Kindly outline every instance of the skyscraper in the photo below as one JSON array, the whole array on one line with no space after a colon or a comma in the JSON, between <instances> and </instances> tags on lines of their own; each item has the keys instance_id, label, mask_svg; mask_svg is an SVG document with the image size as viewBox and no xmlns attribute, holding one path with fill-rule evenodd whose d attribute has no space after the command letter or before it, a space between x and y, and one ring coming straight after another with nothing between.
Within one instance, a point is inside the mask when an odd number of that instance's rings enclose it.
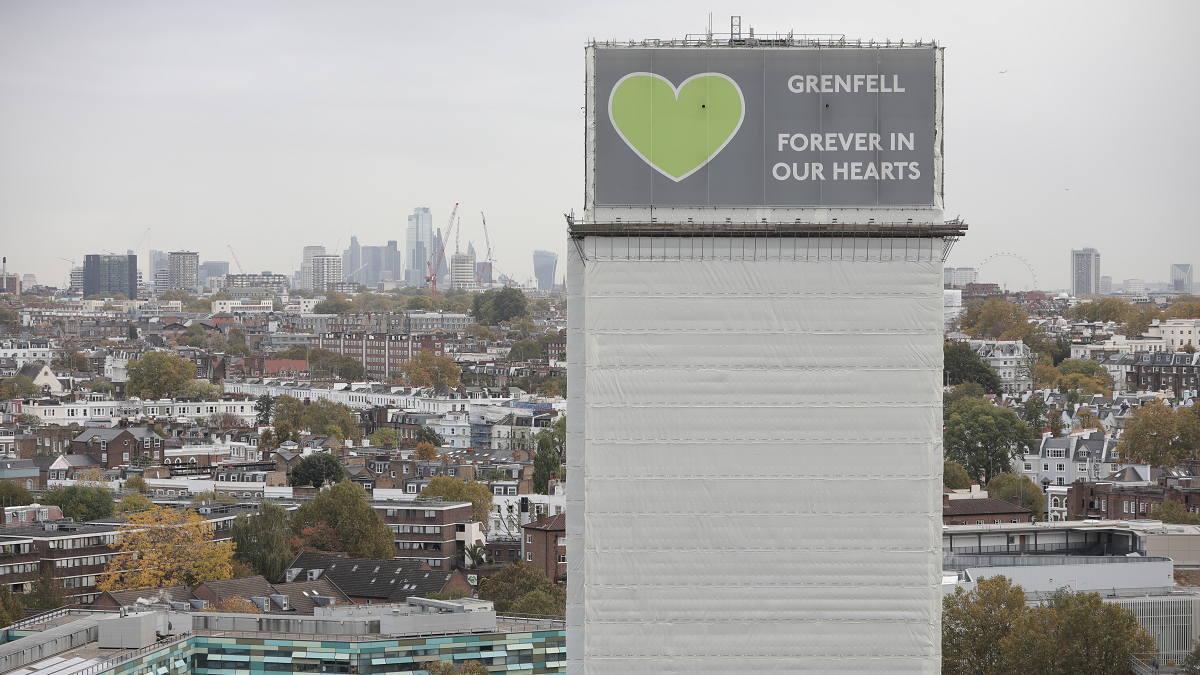
<instances>
[{"instance_id":1,"label":"skyscraper","mask_svg":"<svg viewBox=\"0 0 1200 675\"><path fill-rule=\"evenodd\" d=\"M122 294L128 299L137 299L137 255L110 255L90 254L85 257L83 287L84 297L97 294L108 295Z\"/></svg>"},{"instance_id":2,"label":"skyscraper","mask_svg":"<svg viewBox=\"0 0 1200 675\"><path fill-rule=\"evenodd\" d=\"M326 291L331 284L343 281L342 257L337 255L320 255L312 257L312 276L313 290Z\"/></svg>"},{"instance_id":3,"label":"skyscraper","mask_svg":"<svg viewBox=\"0 0 1200 675\"><path fill-rule=\"evenodd\" d=\"M1111 276L1101 276L1100 281L1100 295L1110 295L1112 292L1112 280Z\"/></svg>"},{"instance_id":4,"label":"skyscraper","mask_svg":"<svg viewBox=\"0 0 1200 675\"><path fill-rule=\"evenodd\" d=\"M456 288L463 289L476 287L474 253L456 253L451 256L450 274L451 278L451 288Z\"/></svg>"},{"instance_id":5,"label":"skyscraper","mask_svg":"<svg viewBox=\"0 0 1200 675\"><path fill-rule=\"evenodd\" d=\"M169 253L168 262L168 283L170 290L179 289L191 291L196 290L199 286L199 263L198 254L194 252L177 251Z\"/></svg>"},{"instance_id":6,"label":"skyscraper","mask_svg":"<svg viewBox=\"0 0 1200 675\"><path fill-rule=\"evenodd\" d=\"M1100 255L1096 249L1090 247L1071 251L1071 295L1090 295L1099 294L1101 289L1100 278Z\"/></svg>"},{"instance_id":7,"label":"skyscraper","mask_svg":"<svg viewBox=\"0 0 1200 675\"><path fill-rule=\"evenodd\" d=\"M1172 264L1170 270L1170 288L1172 292L1179 293L1191 293L1193 286L1193 264L1177 263L1179 264Z\"/></svg>"},{"instance_id":8,"label":"skyscraper","mask_svg":"<svg viewBox=\"0 0 1200 675\"><path fill-rule=\"evenodd\" d=\"M414 213L408 217L408 225L406 231L406 243L404 257L404 278L407 283L420 286L427 273L426 264L433 249L433 237L432 216L429 207L419 207L414 209Z\"/></svg>"},{"instance_id":9,"label":"skyscraper","mask_svg":"<svg viewBox=\"0 0 1200 675\"><path fill-rule=\"evenodd\" d=\"M533 255L534 272L537 280L538 290L552 290L555 283L555 278L556 266L558 257L556 253L544 250L534 250Z\"/></svg>"},{"instance_id":10,"label":"skyscraper","mask_svg":"<svg viewBox=\"0 0 1200 675\"><path fill-rule=\"evenodd\" d=\"M361 256L361 248L356 236L352 236L349 247L343 253L343 272L346 276L346 281L360 282L363 263Z\"/></svg>"},{"instance_id":11,"label":"skyscraper","mask_svg":"<svg viewBox=\"0 0 1200 675\"><path fill-rule=\"evenodd\" d=\"M225 261L205 261L199 265L199 283L202 285L209 285L205 282L211 277L216 277L227 276L229 273L229 262Z\"/></svg>"},{"instance_id":12,"label":"skyscraper","mask_svg":"<svg viewBox=\"0 0 1200 675\"><path fill-rule=\"evenodd\" d=\"M313 289L313 272L312 261L315 256L323 256L326 252L324 246L304 246L302 256L302 263L300 273L300 288L305 289Z\"/></svg>"}]
</instances>

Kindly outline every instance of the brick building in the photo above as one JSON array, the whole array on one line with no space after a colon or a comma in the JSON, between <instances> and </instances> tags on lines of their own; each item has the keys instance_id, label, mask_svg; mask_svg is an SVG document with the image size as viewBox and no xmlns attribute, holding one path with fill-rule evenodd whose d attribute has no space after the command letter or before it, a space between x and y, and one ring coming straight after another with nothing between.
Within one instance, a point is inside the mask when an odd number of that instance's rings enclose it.
<instances>
[{"instance_id":1,"label":"brick building","mask_svg":"<svg viewBox=\"0 0 1200 675\"><path fill-rule=\"evenodd\" d=\"M461 561L463 549L471 543L476 543L470 533L481 525L473 522L473 508L470 502L414 501L398 503L376 502L372 505L395 534L396 558L421 560L434 570L449 570L456 560ZM481 531L477 538L482 539Z\"/></svg>"},{"instance_id":2,"label":"brick building","mask_svg":"<svg viewBox=\"0 0 1200 675\"><path fill-rule=\"evenodd\" d=\"M1200 389L1200 352L1194 353L1139 353L1126 372L1126 388L1132 391L1167 391L1172 393L1177 400L1183 400L1185 392L1194 392Z\"/></svg>"},{"instance_id":3,"label":"brick building","mask_svg":"<svg viewBox=\"0 0 1200 675\"><path fill-rule=\"evenodd\" d=\"M439 356L444 355L444 345L441 337L428 335L402 335L359 333L323 333L311 340L312 346L327 350L339 355L349 356L362 365L369 379L387 380L400 375L402 366L416 354L424 351Z\"/></svg>"},{"instance_id":4,"label":"brick building","mask_svg":"<svg viewBox=\"0 0 1200 675\"><path fill-rule=\"evenodd\" d=\"M72 454L93 456L105 469L129 464L139 456L145 456L154 464L161 463L164 455L163 438L150 429L142 427L101 429L89 428L71 441Z\"/></svg>"},{"instance_id":5,"label":"brick building","mask_svg":"<svg viewBox=\"0 0 1200 675\"><path fill-rule=\"evenodd\" d=\"M556 581L566 574L566 517L564 513L549 517L545 516L523 526L525 562L533 565L543 570L548 578Z\"/></svg>"},{"instance_id":6,"label":"brick building","mask_svg":"<svg viewBox=\"0 0 1200 675\"><path fill-rule=\"evenodd\" d=\"M1006 523L1032 523L1032 512L1017 504L996 499L950 499L948 494L943 494L943 524L949 525L1001 524Z\"/></svg>"}]
</instances>

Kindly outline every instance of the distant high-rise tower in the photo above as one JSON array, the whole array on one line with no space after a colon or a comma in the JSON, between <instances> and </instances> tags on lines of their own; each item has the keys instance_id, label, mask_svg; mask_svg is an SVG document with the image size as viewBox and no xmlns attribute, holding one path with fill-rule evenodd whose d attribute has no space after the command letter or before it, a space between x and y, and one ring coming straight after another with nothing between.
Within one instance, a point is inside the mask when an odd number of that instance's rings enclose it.
<instances>
[{"instance_id":1,"label":"distant high-rise tower","mask_svg":"<svg viewBox=\"0 0 1200 675\"><path fill-rule=\"evenodd\" d=\"M1193 286L1193 265L1180 263L1178 264L1172 264L1170 270L1170 291L1177 293L1191 293Z\"/></svg>"},{"instance_id":2,"label":"distant high-rise tower","mask_svg":"<svg viewBox=\"0 0 1200 675\"><path fill-rule=\"evenodd\" d=\"M83 287L84 296L97 295L115 295L119 293L130 299L137 299L137 255L110 255L90 254L85 257Z\"/></svg>"},{"instance_id":3,"label":"distant high-rise tower","mask_svg":"<svg viewBox=\"0 0 1200 675\"><path fill-rule=\"evenodd\" d=\"M364 270L362 267L363 263L361 255L362 251L356 236L352 236L350 242L349 248L343 252L343 271L347 276L346 280L358 282L362 279Z\"/></svg>"},{"instance_id":4,"label":"distant high-rise tower","mask_svg":"<svg viewBox=\"0 0 1200 675\"><path fill-rule=\"evenodd\" d=\"M210 285L206 283L209 278L227 276L229 273L229 262L225 261L205 261L199 265L199 283L203 285Z\"/></svg>"},{"instance_id":5,"label":"distant high-rise tower","mask_svg":"<svg viewBox=\"0 0 1200 675\"><path fill-rule=\"evenodd\" d=\"M326 254L325 246L304 246L302 254L302 263L300 271L300 288L305 289L313 289L313 266L312 261L315 256L322 256Z\"/></svg>"},{"instance_id":6,"label":"distant high-rise tower","mask_svg":"<svg viewBox=\"0 0 1200 675\"><path fill-rule=\"evenodd\" d=\"M70 275L70 290L73 292L82 293L85 287L85 283L86 275L84 266L77 266L72 268Z\"/></svg>"},{"instance_id":7,"label":"distant high-rise tower","mask_svg":"<svg viewBox=\"0 0 1200 675\"><path fill-rule=\"evenodd\" d=\"M473 253L456 253L451 256L450 275L451 273L451 288L457 288L461 289L472 288L476 286L474 255Z\"/></svg>"},{"instance_id":8,"label":"distant high-rise tower","mask_svg":"<svg viewBox=\"0 0 1200 675\"><path fill-rule=\"evenodd\" d=\"M330 284L337 283L343 281L342 257L337 255L322 255L312 257L312 276L313 290L322 291L328 290Z\"/></svg>"},{"instance_id":9,"label":"distant high-rise tower","mask_svg":"<svg viewBox=\"0 0 1200 675\"><path fill-rule=\"evenodd\" d=\"M199 287L199 261L197 253L184 251L169 252L168 263L168 284L170 289L194 290Z\"/></svg>"},{"instance_id":10,"label":"distant high-rise tower","mask_svg":"<svg viewBox=\"0 0 1200 675\"><path fill-rule=\"evenodd\" d=\"M1101 276L1100 281L1100 295L1112 295L1112 276Z\"/></svg>"},{"instance_id":11,"label":"distant high-rise tower","mask_svg":"<svg viewBox=\"0 0 1200 675\"><path fill-rule=\"evenodd\" d=\"M1100 293L1100 255L1096 249L1090 247L1071 251L1071 295L1092 295Z\"/></svg>"},{"instance_id":12,"label":"distant high-rise tower","mask_svg":"<svg viewBox=\"0 0 1200 675\"><path fill-rule=\"evenodd\" d=\"M534 250L533 255L534 272L537 280L538 290L552 290L554 286L556 267L558 257L556 253L544 250Z\"/></svg>"},{"instance_id":13,"label":"distant high-rise tower","mask_svg":"<svg viewBox=\"0 0 1200 675\"><path fill-rule=\"evenodd\" d=\"M404 258L404 277L406 282L412 285L421 285L428 273L426 264L433 249L433 237L432 216L429 207L419 207L414 209L414 213L408 217Z\"/></svg>"}]
</instances>

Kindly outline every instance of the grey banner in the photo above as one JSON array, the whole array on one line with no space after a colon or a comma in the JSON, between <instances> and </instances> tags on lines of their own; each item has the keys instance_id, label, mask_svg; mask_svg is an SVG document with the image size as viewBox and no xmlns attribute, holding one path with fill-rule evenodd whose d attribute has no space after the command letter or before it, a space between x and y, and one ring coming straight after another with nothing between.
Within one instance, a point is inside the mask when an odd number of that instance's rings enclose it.
<instances>
[{"instance_id":1,"label":"grey banner","mask_svg":"<svg viewBox=\"0 0 1200 675\"><path fill-rule=\"evenodd\" d=\"M595 99L596 103L595 184L597 205L826 206L929 205L935 201L935 49L859 48L809 49L670 48L664 49L601 48L596 51ZM677 88L678 103L703 99L683 95L686 80L714 73L734 82L743 99L741 124L722 147L689 173L674 167L656 167L642 150L653 146L652 134L665 136L656 148L668 147L663 125L644 133L641 141L618 130L610 107L616 86L636 74L651 74ZM716 141L706 140L715 148L724 136L719 133Z\"/></svg>"}]
</instances>

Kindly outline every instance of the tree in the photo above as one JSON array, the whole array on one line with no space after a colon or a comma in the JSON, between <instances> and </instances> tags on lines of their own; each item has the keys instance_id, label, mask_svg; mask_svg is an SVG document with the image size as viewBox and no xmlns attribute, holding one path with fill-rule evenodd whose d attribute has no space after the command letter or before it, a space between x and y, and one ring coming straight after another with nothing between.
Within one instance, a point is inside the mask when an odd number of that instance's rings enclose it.
<instances>
[{"instance_id":1,"label":"tree","mask_svg":"<svg viewBox=\"0 0 1200 675\"><path fill-rule=\"evenodd\" d=\"M1073 373L1068 375L1064 375L1057 383L1060 392L1068 394L1075 393L1077 399L1079 395L1093 395L1112 396L1111 377L1107 382L1102 379L1088 376L1078 373ZM1071 400L1070 395L1067 400Z\"/></svg>"},{"instance_id":2,"label":"tree","mask_svg":"<svg viewBox=\"0 0 1200 675\"><path fill-rule=\"evenodd\" d=\"M417 387L456 387L460 385L461 368L448 356L440 356L428 351L423 350L414 355L410 360L401 366L405 379L409 385Z\"/></svg>"},{"instance_id":3,"label":"tree","mask_svg":"<svg viewBox=\"0 0 1200 675\"><path fill-rule=\"evenodd\" d=\"M342 551L342 545L335 531L326 523L322 521L302 529L299 534L288 538L288 544L292 552L297 554L304 551L317 552L338 552Z\"/></svg>"},{"instance_id":4,"label":"tree","mask_svg":"<svg viewBox=\"0 0 1200 675\"><path fill-rule=\"evenodd\" d=\"M322 453L314 453L304 458L292 469L290 483L292 487L310 486L316 488L322 487L326 482L337 483L345 477L345 470L334 455Z\"/></svg>"},{"instance_id":5,"label":"tree","mask_svg":"<svg viewBox=\"0 0 1200 675\"><path fill-rule=\"evenodd\" d=\"M35 499L32 493L24 487L10 480L0 481L0 506L22 506L34 503Z\"/></svg>"},{"instance_id":6,"label":"tree","mask_svg":"<svg viewBox=\"0 0 1200 675\"><path fill-rule=\"evenodd\" d=\"M946 383L950 385L956 385L966 382L973 382L979 384L987 393L996 394L1002 393L1000 378L990 366L970 348L969 343L946 341L944 345L944 366Z\"/></svg>"},{"instance_id":7,"label":"tree","mask_svg":"<svg viewBox=\"0 0 1200 675\"><path fill-rule=\"evenodd\" d=\"M434 445L428 442L421 442L416 444L415 455L417 460L422 461L432 461L437 459L438 453Z\"/></svg>"},{"instance_id":8,"label":"tree","mask_svg":"<svg viewBox=\"0 0 1200 675\"><path fill-rule=\"evenodd\" d=\"M114 392L115 388L113 384L105 380L97 380L92 383L90 388L92 392L110 394Z\"/></svg>"},{"instance_id":9,"label":"tree","mask_svg":"<svg viewBox=\"0 0 1200 675\"><path fill-rule=\"evenodd\" d=\"M40 395L42 390L34 382L31 378L23 375L18 375L4 380L0 384L0 398L5 399L10 399L34 397Z\"/></svg>"},{"instance_id":10,"label":"tree","mask_svg":"<svg viewBox=\"0 0 1200 675\"><path fill-rule=\"evenodd\" d=\"M943 394L943 406L944 410L948 409L959 400L966 398L984 399L986 393L982 386L975 382L964 382L953 387L951 391Z\"/></svg>"},{"instance_id":11,"label":"tree","mask_svg":"<svg viewBox=\"0 0 1200 675\"><path fill-rule=\"evenodd\" d=\"M1187 507L1180 502L1172 499L1168 499L1160 504L1154 506L1151 512L1152 517L1165 523L1172 524L1184 524L1193 525L1200 524L1200 514L1196 514L1189 512Z\"/></svg>"},{"instance_id":12,"label":"tree","mask_svg":"<svg viewBox=\"0 0 1200 675\"><path fill-rule=\"evenodd\" d=\"M24 608L39 610L51 610L68 604L69 597L61 581L54 578L52 568L48 567L37 577L31 590L23 599Z\"/></svg>"},{"instance_id":13,"label":"tree","mask_svg":"<svg viewBox=\"0 0 1200 675\"><path fill-rule=\"evenodd\" d=\"M200 399L208 399L217 398L221 396L223 392L221 387L206 380L195 379L190 381L182 391L177 395L185 397Z\"/></svg>"},{"instance_id":14,"label":"tree","mask_svg":"<svg viewBox=\"0 0 1200 675\"><path fill-rule=\"evenodd\" d=\"M351 311L354 307L353 304L345 300L337 299L326 299L316 304L313 308L313 313L318 314L339 314Z\"/></svg>"},{"instance_id":15,"label":"tree","mask_svg":"<svg viewBox=\"0 0 1200 675\"><path fill-rule=\"evenodd\" d=\"M292 531L296 534L302 533L304 529L322 522L331 527L341 541L344 551L352 557L361 558L391 558L395 555L394 534L379 514L367 501L368 497L363 487L356 482L344 480L328 490L320 492L312 502L301 505L296 511L292 519Z\"/></svg>"},{"instance_id":16,"label":"tree","mask_svg":"<svg viewBox=\"0 0 1200 675\"><path fill-rule=\"evenodd\" d=\"M348 380L362 380L365 376L365 370L361 364L356 360L349 356L343 355L335 355L326 362L326 368L340 378Z\"/></svg>"},{"instance_id":17,"label":"tree","mask_svg":"<svg viewBox=\"0 0 1200 675\"><path fill-rule=\"evenodd\" d=\"M149 498L139 492L131 492L123 497L117 504L117 512L121 514L140 512L154 508L154 505Z\"/></svg>"},{"instance_id":18,"label":"tree","mask_svg":"<svg viewBox=\"0 0 1200 675\"><path fill-rule=\"evenodd\" d=\"M283 576L286 568L293 556L292 550L288 543L290 533L288 511L270 500L261 503L258 514L252 515L240 514L231 526L231 537L236 547L235 558L248 565L253 572L273 582Z\"/></svg>"},{"instance_id":19,"label":"tree","mask_svg":"<svg viewBox=\"0 0 1200 675\"><path fill-rule=\"evenodd\" d=\"M394 446L399 444L400 438L399 434L392 428L383 427L378 429L367 438L373 446L382 446L389 441Z\"/></svg>"},{"instance_id":20,"label":"tree","mask_svg":"<svg viewBox=\"0 0 1200 675\"><path fill-rule=\"evenodd\" d=\"M1127 422L1118 449L1122 456L1130 461L1165 467L1175 466L1182 459L1196 458L1196 449L1184 447L1180 440L1179 419L1174 411L1161 403L1155 402L1140 406L1132 411L1132 420Z\"/></svg>"},{"instance_id":21,"label":"tree","mask_svg":"<svg viewBox=\"0 0 1200 675\"><path fill-rule=\"evenodd\" d=\"M539 609L551 609L555 611L536 613L560 617L565 615L565 589L548 579L542 569L520 561L506 567L496 574L483 581L479 593L480 598L493 601L497 613L506 613L515 612L519 608L535 606ZM522 599L534 592L540 593L550 598L553 604L543 603L541 598L534 598L529 602L521 604Z\"/></svg>"},{"instance_id":22,"label":"tree","mask_svg":"<svg viewBox=\"0 0 1200 675\"><path fill-rule=\"evenodd\" d=\"M1089 408L1084 408L1077 413L1074 422L1075 429L1091 429L1100 427L1100 421L1096 413Z\"/></svg>"},{"instance_id":23,"label":"tree","mask_svg":"<svg viewBox=\"0 0 1200 675\"><path fill-rule=\"evenodd\" d=\"M159 294L159 301L164 303L177 301L186 306L192 302L193 298L188 292L181 289L172 289Z\"/></svg>"},{"instance_id":24,"label":"tree","mask_svg":"<svg viewBox=\"0 0 1200 675\"><path fill-rule=\"evenodd\" d=\"M1037 364L1032 371L1032 377L1034 381L1034 387L1038 389L1050 388L1054 386L1062 376L1062 373L1055 367L1045 364Z\"/></svg>"},{"instance_id":25,"label":"tree","mask_svg":"<svg viewBox=\"0 0 1200 675\"><path fill-rule=\"evenodd\" d=\"M414 438L419 448L421 443L427 443L436 448L439 448L446 444L446 440L430 426L421 425L415 433Z\"/></svg>"},{"instance_id":26,"label":"tree","mask_svg":"<svg viewBox=\"0 0 1200 675\"><path fill-rule=\"evenodd\" d=\"M1139 623L1131 611L1116 604L1104 602L1098 593L1077 593L1063 587L1053 593L1039 605L1020 614L1001 643L1001 648L1008 653L1010 663L1019 664L1019 671L1033 675L1122 675L1129 672L1131 655L1158 652L1156 641Z\"/></svg>"},{"instance_id":27,"label":"tree","mask_svg":"<svg viewBox=\"0 0 1200 675\"><path fill-rule=\"evenodd\" d=\"M480 564L486 562L487 554L486 546L479 542L475 542L465 546L464 551L465 556L472 568L476 567Z\"/></svg>"},{"instance_id":28,"label":"tree","mask_svg":"<svg viewBox=\"0 0 1200 675\"><path fill-rule=\"evenodd\" d=\"M139 475L134 475L125 480L125 488L129 490L134 490L142 494L149 494L150 489L145 479Z\"/></svg>"},{"instance_id":29,"label":"tree","mask_svg":"<svg viewBox=\"0 0 1200 675\"><path fill-rule=\"evenodd\" d=\"M232 558L235 545L230 541L216 542L211 539L212 525L192 509L170 509L156 506L148 510L128 514L125 523L118 525L120 532L116 546L118 553L107 565L102 578L97 580L97 588L104 591L183 585L193 587L203 581L224 580L232 577Z\"/></svg>"},{"instance_id":30,"label":"tree","mask_svg":"<svg viewBox=\"0 0 1200 675\"><path fill-rule=\"evenodd\" d=\"M127 373L126 392L128 396L134 396L154 400L167 397L175 397L185 391L195 377L196 367L193 363L175 354L162 351L153 351L128 364L126 369Z\"/></svg>"},{"instance_id":31,"label":"tree","mask_svg":"<svg viewBox=\"0 0 1200 675\"><path fill-rule=\"evenodd\" d=\"M974 399L962 399L952 407L946 420L943 434L946 457L964 466L973 480L981 480L984 476L991 477L1008 471L1014 458L1026 447L1033 443L1032 435L1027 425L1019 419L1013 411L997 407L985 401Z\"/></svg>"},{"instance_id":32,"label":"tree","mask_svg":"<svg viewBox=\"0 0 1200 675\"><path fill-rule=\"evenodd\" d=\"M213 412L205 420L206 424L211 427L225 428L238 427L245 427L247 426L244 420L236 414L231 412Z\"/></svg>"},{"instance_id":33,"label":"tree","mask_svg":"<svg viewBox=\"0 0 1200 675\"><path fill-rule=\"evenodd\" d=\"M946 460L943 467L943 482L944 486L952 489L969 489L971 484L970 479L966 471L961 464L952 461Z\"/></svg>"},{"instance_id":34,"label":"tree","mask_svg":"<svg viewBox=\"0 0 1200 675\"><path fill-rule=\"evenodd\" d=\"M6 308L0 308L0 326L11 328L15 328L20 326L20 317L17 312Z\"/></svg>"},{"instance_id":35,"label":"tree","mask_svg":"<svg viewBox=\"0 0 1200 675\"><path fill-rule=\"evenodd\" d=\"M537 451L534 458L533 491L539 494L548 494L548 482L556 474L560 464L559 457L548 444L539 443Z\"/></svg>"},{"instance_id":36,"label":"tree","mask_svg":"<svg viewBox=\"0 0 1200 675\"><path fill-rule=\"evenodd\" d=\"M1188 655L1177 672L1180 675L1200 675L1200 643Z\"/></svg>"},{"instance_id":37,"label":"tree","mask_svg":"<svg viewBox=\"0 0 1200 675\"><path fill-rule=\"evenodd\" d=\"M7 626L24 618L21 604L19 600L11 594L10 584L0 584L0 627Z\"/></svg>"},{"instance_id":38,"label":"tree","mask_svg":"<svg viewBox=\"0 0 1200 675\"><path fill-rule=\"evenodd\" d=\"M456 666L452 660L435 661L427 662L423 664L430 675L490 675L490 670L479 661L465 661L460 665Z\"/></svg>"},{"instance_id":39,"label":"tree","mask_svg":"<svg viewBox=\"0 0 1200 675\"><path fill-rule=\"evenodd\" d=\"M111 517L114 513L115 508L112 494L109 490L99 487L75 485L69 487L55 488L44 493L41 499L41 503L49 505L56 505L60 507L64 516L71 518L78 522L84 522Z\"/></svg>"},{"instance_id":40,"label":"tree","mask_svg":"<svg viewBox=\"0 0 1200 675\"><path fill-rule=\"evenodd\" d=\"M472 503L473 519L481 523L485 532L488 531L490 515L493 508L493 494L486 484L474 481L465 481L445 476L434 476L418 496L419 499L441 498L446 501L459 502L468 502Z\"/></svg>"},{"instance_id":41,"label":"tree","mask_svg":"<svg viewBox=\"0 0 1200 675\"><path fill-rule=\"evenodd\" d=\"M527 339L519 341L513 345L506 358L509 361L529 361L544 358L544 352L541 346L537 342Z\"/></svg>"},{"instance_id":42,"label":"tree","mask_svg":"<svg viewBox=\"0 0 1200 675\"><path fill-rule=\"evenodd\" d=\"M274 404L274 400L267 394L262 394L256 401L254 408L256 415L256 424L261 427L270 425L272 408Z\"/></svg>"},{"instance_id":43,"label":"tree","mask_svg":"<svg viewBox=\"0 0 1200 675\"><path fill-rule=\"evenodd\" d=\"M138 328L134 323L129 323L127 330L127 339L130 341L136 341L138 338Z\"/></svg>"},{"instance_id":44,"label":"tree","mask_svg":"<svg viewBox=\"0 0 1200 675\"><path fill-rule=\"evenodd\" d=\"M227 504L238 503L238 500L223 493L219 494L211 490L193 493L189 503L192 507L210 504Z\"/></svg>"},{"instance_id":45,"label":"tree","mask_svg":"<svg viewBox=\"0 0 1200 675\"><path fill-rule=\"evenodd\" d=\"M200 611L211 612L221 612L236 613L259 614L263 613L262 609L256 604L239 595L234 595L222 598L209 607Z\"/></svg>"},{"instance_id":46,"label":"tree","mask_svg":"<svg viewBox=\"0 0 1200 675\"><path fill-rule=\"evenodd\" d=\"M1025 610L1025 593L1021 587L1013 584L1004 576L993 576L979 580L975 588L969 592L960 587L952 594L944 596L942 604L942 673L949 675L999 675L1017 672L1001 645Z\"/></svg>"},{"instance_id":47,"label":"tree","mask_svg":"<svg viewBox=\"0 0 1200 675\"><path fill-rule=\"evenodd\" d=\"M1042 490L1026 475L1018 475L1011 473L1002 473L990 479L987 483L987 489L990 498L1011 502L1013 496L1020 496L1021 506L1031 511L1033 516L1040 522L1044 517L1044 496Z\"/></svg>"},{"instance_id":48,"label":"tree","mask_svg":"<svg viewBox=\"0 0 1200 675\"><path fill-rule=\"evenodd\" d=\"M492 326L528 315L527 299L520 290L509 287L499 291L489 290L475 295L472 300L472 314L481 325Z\"/></svg>"},{"instance_id":49,"label":"tree","mask_svg":"<svg viewBox=\"0 0 1200 675\"><path fill-rule=\"evenodd\" d=\"M1031 395L1021 406L1017 411L1018 416L1027 424L1035 435L1046 427L1047 420L1046 415L1048 407L1044 399L1041 395Z\"/></svg>"},{"instance_id":50,"label":"tree","mask_svg":"<svg viewBox=\"0 0 1200 675\"><path fill-rule=\"evenodd\" d=\"M283 395L275 402L273 409L276 431L282 442L283 433L308 429L320 432L332 424L337 426L342 430L343 438L359 438L357 416L354 410L344 404L334 402L324 399L318 399L306 405L294 397Z\"/></svg>"}]
</instances>

